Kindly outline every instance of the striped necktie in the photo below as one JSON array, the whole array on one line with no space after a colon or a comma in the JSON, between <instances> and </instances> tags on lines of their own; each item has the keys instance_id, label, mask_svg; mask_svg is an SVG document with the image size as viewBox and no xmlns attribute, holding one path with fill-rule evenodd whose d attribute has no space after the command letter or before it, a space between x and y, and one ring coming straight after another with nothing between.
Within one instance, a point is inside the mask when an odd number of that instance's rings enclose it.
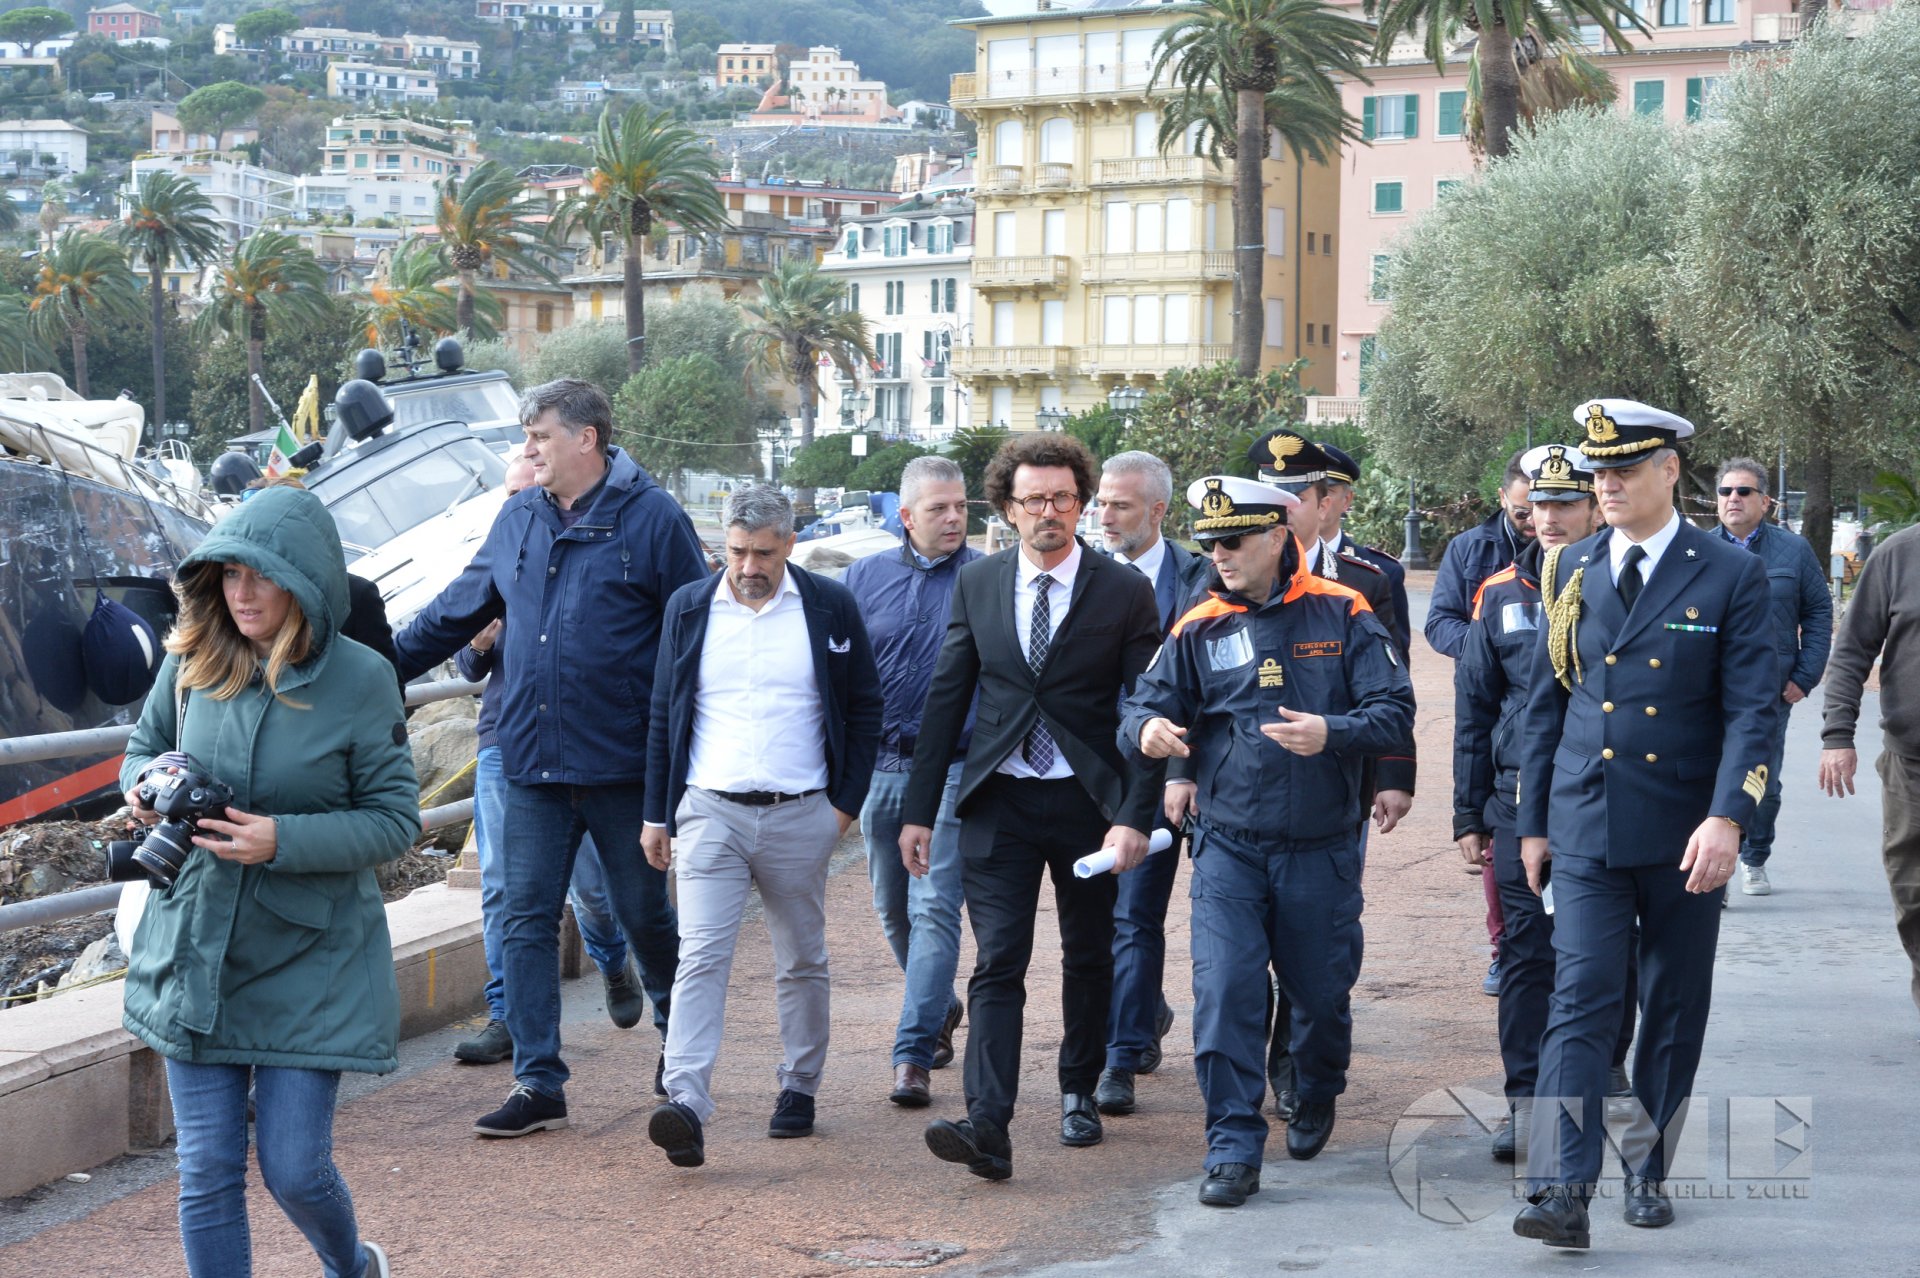
<instances>
[{"instance_id":1,"label":"striped necktie","mask_svg":"<svg viewBox=\"0 0 1920 1278\"><path fill-rule=\"evenodd\" d=\"M1051 639L1050 601L1049 594L1053 579L1047 573L1040 573L1033 580L1036 596L1031 615L1028 659L1036 684L1044 667ZM1037 717L1023 744L1023 758L1036 774L1043 776L1051 769L1055 755L1055 744L1042 719Z\"/></svg>"}]
</instances>

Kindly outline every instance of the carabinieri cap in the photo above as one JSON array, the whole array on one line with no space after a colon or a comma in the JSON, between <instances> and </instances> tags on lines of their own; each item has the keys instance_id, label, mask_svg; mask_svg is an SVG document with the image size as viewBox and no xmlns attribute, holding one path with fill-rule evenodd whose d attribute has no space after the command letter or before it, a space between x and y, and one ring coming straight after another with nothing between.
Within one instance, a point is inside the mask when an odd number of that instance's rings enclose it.
<instances>
[{"instance_id":1,"label":"carabinieri cap","mask_svg":"<svg viewBox=\"0 0 1920 1278\"><path fill-rule=\"evenodd\" d=\"M1570 445L1555 443L1537 446L1522 456L1520 464L1530 483L1529 500L1535 503L1546 501L1570 501L1593 497L1595 477L1588 461L1580 450Z\"/></svg>"},{"instance_id":2,"label":"carabinieri cap","mask_svg":"<svg viewBox=\"0 0 1920 1278\"><path fill-rule=\"evenodd\" d=\"M1636 401L1602 397L1585 402L1575 410L1575 418L1585 432L1579 447L1593 470L1631 467L1659 448L1672 446L1696 433L1693 423L1677 415Z\"/></svg>"},{"instance_id":3,"label":"carabinieri cap","mask_svg":"<svg viewBox=\"0 0 1920 1278\"><path fill-rule=\"evenodd\" d=\"M1297 496L1283 488L1241 477L1215 475L1194 481L1187 490L1187 501L1199 512L1193 522L1194 537L1201 541L1261 532L1282 526L1285 508L1300 504Z\"/></svg>"},{"instance_id":4,"label":"carabinieri cap","mask_svg":"<svg viewBox=\"0 0 1920 1278\"><path fill-rule=\"evenodd\" d=\"M1291 431L1276 429L1257 439L1248 448L1248 460L1258 468L1259 478L1265 483L1282 487L1296 493L1310 484L1333 480L1334 463L1327 453L1314 443Z\"/></svg>"}]
</instances>

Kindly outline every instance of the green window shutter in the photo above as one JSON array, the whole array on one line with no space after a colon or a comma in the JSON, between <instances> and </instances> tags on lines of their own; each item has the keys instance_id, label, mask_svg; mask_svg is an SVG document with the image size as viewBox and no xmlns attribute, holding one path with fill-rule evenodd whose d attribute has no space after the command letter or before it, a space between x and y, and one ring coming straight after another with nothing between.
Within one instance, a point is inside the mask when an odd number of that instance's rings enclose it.
<instances>
[{"instance_id":1,"label":"green window shutter","mask_svg":"<svg viewBox=\"0 0 1920 1278\"><path fill-rule=\"evenodd\" d=\"M1665 82L1657 81L1644 81L1636 83L1633 87L1633 107L1635 112L1641 114L1658 115L1663 114Z\"/></svg>"},{"instance_id":2,"label":"green window shutter","mask_svg":"<svg viewBox=\"0 0 1920 1278\"><path fill-rule=\"evenodd\" d=\"M1437 100L1438 111L1436 137L1459 137L1463 132L1463 118L1466 92L1457 90L1440 91Z\"/></svg>"},{"instance_id":3,"label":"green window shutter","mask_svg":"<svg viewBox=\"0 0 1920 1278\"><path fill-rule=\"evenodd\" d=\"M1363 97L1363 110L1362 114L1363 132L1363 139L1370 141L1376 138L1376 98L1370 95Z\"/></svg>"},{"instance_id":4,"label":"green window shutter","mask_svg":"<svg viewBox=\"0 0 1920 1278\"><path fill-rule=\"evenodd\" d=\"M933 330L923 330L923 345L922 358L930 361L933 357Z\"/></svg>"},{"instance_id":5,"label":"green window shutter","mask_svg":"<svg viewBox=\"0 0 1920 1278\"><path fill-rule=\"evenodd\" d=\"M1689 121L1696 121L1701 118L1704 90L1703 78L1691 77L1686 80L1686 95L1685 118Z\"/></svg>"},{"instance_id":6,"label":"green window shutter","mask_svg":"<svg viewBox=\"0 0 1920 1278\"><path fill-rule=\"evenodd\" d=\"M936 314L940 311L940 283L938 279L930 280L930 298L929 309Z\"/></svg>"},{"instance_id":7,"label":"green window shutter","mask_svg":"<svg viewBox=\"0 0 1920 1278\"><path fill-rule=\"evenodd\" d=\"M1404 100L1404 137L1410 140L1418 137L1419 94L1406 94Z\"/></svg>"},{"instance_id":8,"label":"green window shutter","mask_svg":"<svg viewBox=\"0 0 1920 1278\"><path fill-rule=\"evenodd\" d=\"M848 310L856 312L860 309L859 294L859 287L857 283L849 284L848 295Z\"/></svg>"}]
</instances>

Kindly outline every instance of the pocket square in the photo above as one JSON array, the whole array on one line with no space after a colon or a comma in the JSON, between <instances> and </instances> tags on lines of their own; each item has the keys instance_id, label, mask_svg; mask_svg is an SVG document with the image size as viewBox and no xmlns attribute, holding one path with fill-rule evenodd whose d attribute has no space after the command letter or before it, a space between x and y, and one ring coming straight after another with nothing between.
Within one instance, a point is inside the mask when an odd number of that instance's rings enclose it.
<instances>
[{"instance_id":1,"label":"pocket square","mask_svg":"<svg viewBox=\"0 0 1920 1278\"><path fill-rule=\"evenodd\" d=\"M843 654L850 652L850 639L837 639L829 636L827 647L830 653Z\"/></svg>"}]
</instances>

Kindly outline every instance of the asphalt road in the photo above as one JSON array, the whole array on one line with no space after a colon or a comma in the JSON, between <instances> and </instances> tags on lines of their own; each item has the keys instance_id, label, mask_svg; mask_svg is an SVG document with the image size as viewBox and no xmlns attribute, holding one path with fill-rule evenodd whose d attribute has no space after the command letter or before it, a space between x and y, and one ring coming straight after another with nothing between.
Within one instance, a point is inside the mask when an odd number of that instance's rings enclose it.
<instances>
[{"instance_id":1,"label":"asphalt road","mask_svg":"<svg viewBox=\"0 0 1920 1278\"><path fill-rule=\"evenodd\" d=\"M464 1026L408 1041L395 1076L347 1079L335 1143L367 1236L387 1244L398 1276L577 1278L631 1274L822 1275L902 1262L921 1243L940 1245L940 1273L1081 1275L1305 1272L1364 1275L1554 1273L1920 1274L1907 1161L1920 1125L1915 1014L1879 863L1877 778L1866 767L1858 797L1830 801L1813 790L1818 705L1794 715L1773 897L1737 899L1723 926L1714 1010L1697 1092L1707 1117L1695 1191L1667 1231L1633 1231L1600 1205L1591 1253L1557 1253L1511 1236L1512 1187L1473 1115L1499 1103L1492 1000L1478 993L1487 953L1478 880L1463 873L1449 838L1450 665L1417 641L1413 662L1427 775L1410 819L1369 849L1366 961L1355 994L1356 1054L1333 1142L1314 1163L1290 1163L1275 1140L1262 1194L1234 1213L1199 1208L1193 1199L1204 1148L1191 1060L1187 903L1179 890L1169 920L1168 996L1179 1015L1160 1074L1142 1081L1140 1114L1110 1121L1105 1145L1080 1151L1059 1147L1052 1056L1061 1032L1052 903L1044 900L1030 983L1023 1100L1014 1128L1015 1179L995 1186L929 1157L918 1135L927 1117L960 1116L958 1069L934 1074L935 1108L903 1112L884 1101L900 981L871 913L860 850L844 845L828 888L835 1032L814 1140L770 1141L764 1135L778 1057L766 932L750 919L736 961L705 1169L676 1171L645 1138L655 1040L608 1024L596 977L569 983L563 1016L573 1128L511 1142L479 1142L468 1125L506 1093L507 1067L457 1067L448 1056ZM0 1205L0 1278L116 1278L183 1273L168 1150ZM314 1256L258 1187L251 1189L256 1274L312 1275Z\"/></svg>"}]
</instances>

